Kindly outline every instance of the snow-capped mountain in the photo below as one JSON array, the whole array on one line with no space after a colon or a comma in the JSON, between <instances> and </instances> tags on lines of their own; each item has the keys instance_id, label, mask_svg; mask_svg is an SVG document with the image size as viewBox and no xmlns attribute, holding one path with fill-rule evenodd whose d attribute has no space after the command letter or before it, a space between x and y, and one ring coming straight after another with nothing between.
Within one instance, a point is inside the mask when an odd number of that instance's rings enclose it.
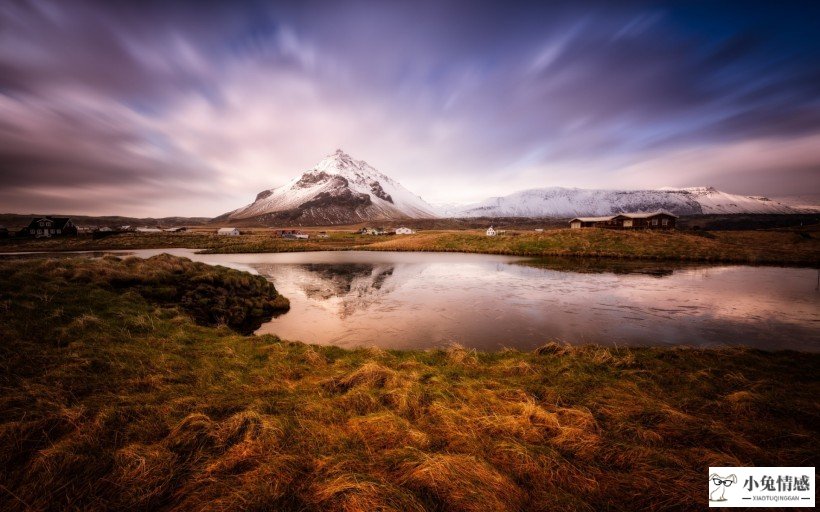
<instances>
[{"instance_id":1,"label":"snow-capped mountain","mask_svg":"<svg viewBox=\"0 0 820 512\"><path fill-rule=\"evenodd\" d=\"M355 160L341 150L337 150L310 169L279 187L260 192L253 203L218 217L222 220L244 220L249 219L268 222L284 221L304 225L326 225L355 223L365 221L390 220L408 218L431 218L437 216L434 208L393 179L378 171L363 161Z\"/></svg>"},{"instance_id":2,"label":"snow-capped mountain","mask_svg":"<svg viewBox=\"0 0 820 512\"><path fill-rule=\"evenodd\" d=\"M495 197L458 208L450 208L439 213L449 217L556 217L599 216L625 212L634 212L664 210L680 215L750 213L802 213L804 210L762 197L736 195L723 192L711 187L700 187L676 189L668 188L657 190L602 190L552 187L526 190L501 197Z\"/></svg>"}]
</instances>

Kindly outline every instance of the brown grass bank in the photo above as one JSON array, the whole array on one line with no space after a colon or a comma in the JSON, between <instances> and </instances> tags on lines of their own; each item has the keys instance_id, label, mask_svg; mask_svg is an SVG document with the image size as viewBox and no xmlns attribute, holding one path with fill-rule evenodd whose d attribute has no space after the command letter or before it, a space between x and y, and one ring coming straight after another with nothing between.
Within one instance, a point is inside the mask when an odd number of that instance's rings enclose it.
<instances>
[{"instance_id":1,"label":"brown grass bank","mask_svg":"<svg viewBox=\"0 0 820 512\"><path fill-rule=\"evenodd\" d=\"M535 352L482 353L458 348L429 351L350 350L290 343L271 336L246 338L223 326L209 327L182 306L142 293L138 277L132 284L112 286L110 275L126 276L136 261L45 260L0 262L0 490L0 510L419 510L494 511L553 510L699 510L706 507L708 465L818 465L820 412L820 355L738 349L617 349L549 344ZM189 264L176 258L164 257L154 279Z\"/></svg>"}]
</instances>

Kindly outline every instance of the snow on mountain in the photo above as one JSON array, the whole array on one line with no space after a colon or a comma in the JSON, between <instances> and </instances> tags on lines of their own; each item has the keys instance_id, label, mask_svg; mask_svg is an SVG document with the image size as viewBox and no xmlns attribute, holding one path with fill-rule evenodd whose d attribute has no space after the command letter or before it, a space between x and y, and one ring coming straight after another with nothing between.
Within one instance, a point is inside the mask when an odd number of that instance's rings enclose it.
<instances>
[{"instance_id":1,"label":"snow on mountain","mask_svg":"<svg viewBox=\"0 0 820 512\"><path fill-rule=\"evenodd\" d=\"M773 200L794 208L813 213L820 212L820 194L797 194L799 195L781 196L772 198Z\"/></svg>"},{"instance_id":2,"label":"snow on mountain","mask_svg":"<svg viewBox=\"0 0 820 512\"><path fill-rule=\"evenodd\" d=\"M260 192L253 203L222 216L231 220L253 219L257 220L297 222L301 224L334 224L409 218L431 218L437 216L433 207L391 178L378 171L363 161L355 160L341 150L337 150L310 169L279 187Z\"/></svg>"},{"instance_id":3,"label":"snow on mountain","mask_svg":"<svg viewBox=\"0 0 820 512\"><path fill-rule=\"evenodd\" d=\"M455 217L552 217L601 216L624 212L634 212L664 210L681 215L744 213L801 213L802 210L762 197L734 195L719 191L711 187L699 187L678 189L644 190L606 190L552 187L526 190L501 197L493 197L480 202L447 211L445 215Z\"/></svg>"}]
</instances>

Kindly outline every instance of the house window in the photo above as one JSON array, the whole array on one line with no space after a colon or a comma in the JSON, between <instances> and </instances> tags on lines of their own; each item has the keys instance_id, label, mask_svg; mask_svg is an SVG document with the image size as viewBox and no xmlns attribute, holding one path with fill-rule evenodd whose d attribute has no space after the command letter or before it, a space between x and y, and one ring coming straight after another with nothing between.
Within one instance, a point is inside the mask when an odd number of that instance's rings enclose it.
<instances>
[{"instance_id":1,"label":"house window","mask_svg":"<svg viewBox=\"0 0 820 512\"><path fill-rule=\"evenodd\" d=\"M56 229L55 232L57 234L61 234L61 230L60 229Z\"/></svg>"},{"instance_id":2,"label":"house window","mask_svg":"<svg viewBox=\"0 0 820 512\"><path fill-rule=\"evenodd\" d=\"M663 220L662 218L662 224L663 226L667 226L668 224L668 219L664 218Z\"/></svg>"},{"instance_id":3,"label":"house window","mask_svg":"<svg viewBox=\"0 0 820 512\"><path fill-rule=\"evenodd\" d=\"M657 226L658 224L658 219L654 218L656 219L652 219L652 224L653 226Z\"/></svg>"}]
</instances>

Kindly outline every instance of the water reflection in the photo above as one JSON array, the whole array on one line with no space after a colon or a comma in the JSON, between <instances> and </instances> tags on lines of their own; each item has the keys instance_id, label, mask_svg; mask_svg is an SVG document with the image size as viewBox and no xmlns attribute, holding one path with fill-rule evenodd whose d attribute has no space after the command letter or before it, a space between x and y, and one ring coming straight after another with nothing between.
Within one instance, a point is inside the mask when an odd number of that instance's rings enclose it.
<instances>
[{"instance_id":1,"label":"water reflection","mask_svg":"<svg viewBox=\"0 0 820 512\"><path fill-rule=\"evenodd\" d=\"M676 270L706 268L703 264L677 262L663 262L632 260L622 260L610 258L582 258L560 257L549 257L515 262L518 264L538 268L568 272L583 273L638 274L659 277L671 276Z\"/></svg>"},{"instance_id":2,"label":"water reflection","mask_svg":"<svg viewBox=\"0 0 820 512\"><path fill-rule=\"evenodd\" d=\"M492 351L505 346L528 350L555 338L569 342L629 345L686 345L709 346L739 344L765 349L820 350L820 281L816 269L684 264L555 258L534 261L504 256L445 253L329 252L261 254L201 254L185 249L131 251L142 258L165 252L213 264L266 275L291 302L291 311L262 326L257 333L274 333L286 339L344 346L380 346L388 348L426 348L456 343Z\"/></svg>"},{"instance_id":3,"label":"water reflection","mask_svg":"<svg viewBox=\"0 0 820 512\"><path fill-rule=\"evenodd\" d=\"M257 265L256 270L261 274L276 279L276 281L292 283L309 300L331 306L324 308L344 319L361 310L365 310L370 307L391 289L384 286L394 271L394 265L378 265L362 263L343 264L264 265Z\"/></svg>"},{"instance_id":4,"label":"water reflection","mask_svg":"<svg viewBox=\"0 0 820 512\"><path fill-rule=\"evenodd\" d=\"M452 342L489 350L506 346L530 349L552 338L578 343L722 345L742 344L765 348L790 348L816 351L820 346L818 309L813 270L765 267L682 265L603 261L601 265L576 260L502 261L498 260L438 261L431 255L422 255L416 262L405 258L398 262L274 264L253 265L259 273L271 279L292 302L291 311L263 326L258 333L274 333L284 338L346 346L371 345L398 348L441 346Z\"/></svg>"}]
</instances>

